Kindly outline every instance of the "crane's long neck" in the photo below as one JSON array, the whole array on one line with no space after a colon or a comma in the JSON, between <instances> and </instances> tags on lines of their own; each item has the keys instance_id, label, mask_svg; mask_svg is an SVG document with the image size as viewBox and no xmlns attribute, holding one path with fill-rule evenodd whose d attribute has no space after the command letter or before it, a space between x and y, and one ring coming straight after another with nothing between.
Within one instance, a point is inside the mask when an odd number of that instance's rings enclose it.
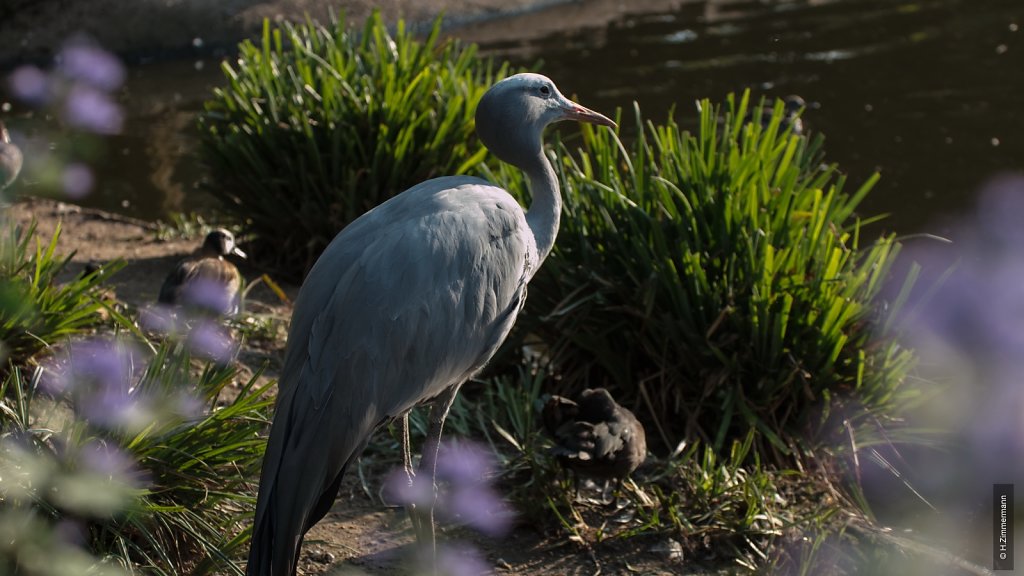
<instances>
[{"instance_id":1,"label":"crane's long neck","mask_svg":"<svg viewBox=\"0 0 1024 576\"><path fill-rule=\"evenodd\" d=\"M534 236L538 253L538 266L548 255L553 247L559 226L562 200L556 175L542 148L521 167L530 180L532 202L526 213L527 223Z\"/></svg>"}]
</instances>

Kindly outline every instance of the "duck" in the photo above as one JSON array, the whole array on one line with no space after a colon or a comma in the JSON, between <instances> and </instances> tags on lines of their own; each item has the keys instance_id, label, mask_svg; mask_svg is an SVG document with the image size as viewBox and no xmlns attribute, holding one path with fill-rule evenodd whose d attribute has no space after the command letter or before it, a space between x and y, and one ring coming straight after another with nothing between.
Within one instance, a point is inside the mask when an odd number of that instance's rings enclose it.
<instances>
[{"instance_id":1,"label":"duck","mask_svg":"<svg viewBox=\"0 0 1024 576\"><path fill-rule=\"evenodd\" d=\"M197 253L180 261L165 278L159 293L158 302L164 305L187 308L224 316L235 316L240 309L242 276L237 267L225 257L232 255L246 259L246 254L236 245L234 235L226 229L218 228L208 233Z\"/></svg>"},{"instance_id":2,"label":"duck","mask_svg":"<svg viewBox=\"0 0 1024 576\"><path fill-rule=\"evenodd\" d=\"M584 389L574 400L555 395L547 400L542 411L542 421L547 432L555 442L552 451L562 466L574 474L577 494L580 476L605 481L606 487L608 482L614 480L618 486L643 463L646 457L646 434L642 425L631 411L617 403L606 388Z\"/></svg>"},{"instance_id":3,"label":"duck","mask_svg":"<svg viewBox=\"0 0 1024 576\"><path fill-rule=\"evenodd\" d=\"M21 149L11 141L10 136L4 124L0 120L0 191L10 186L17 177L21 170L23 163L23 155Z\"/></svg>"},{"instance_id":4,"label":"duck","mask_svg":"<svg viewBox=\"0 0 1024 576\"><path fill-rule=\"evenodd\" d=\"M803 122L800 116L800 112L808 107L807 103L800 95L788 95L782 99L784 106L784 114L779 126L781 130L789 129L793 135L802 136L805 132ZM771 121L774 111L774 101L766 102L762 107L752 109L743 120L747 123L758 121L762 127L767 127Z\"/></svg>"}]
</instances>

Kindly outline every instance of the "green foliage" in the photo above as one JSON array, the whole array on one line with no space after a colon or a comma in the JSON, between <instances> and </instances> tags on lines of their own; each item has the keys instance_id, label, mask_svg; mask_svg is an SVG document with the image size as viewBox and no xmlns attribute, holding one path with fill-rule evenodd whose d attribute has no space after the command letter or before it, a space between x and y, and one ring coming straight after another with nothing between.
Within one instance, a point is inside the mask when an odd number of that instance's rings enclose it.
<instances>
[{"instance_id":1,"label":"green foliage","mask_svg":"<svg viewBox=\"0 0 1024 576\"><path fill-rule=\"evenodd\" d=\"M260 44L242 43L236 65L223 64L228 86L217 90L199 117L203 156L211 171L213 193L254 238L249 253L298 277L312 264L329 241L349 222L376 205L416 183L432 177L467 172L485 156L473 130L476 104L495 78L505 74L505 66L494 72L490 63L478 60L475 47L440 39L440 19L424 41L415 40L400 21L393 36L375 13L360 31L349 28L342 18L325 27L313 22L272 26L266 22Z\"/></svg>"},{"instance_id":2,"label":"green foliage","mask_svg":"<svg viewBox=\"0 0 1024 576\"><path fill-rule=\"evenodd\" d=\"M795 446L814 447L836 428L827 416L839 408L853 423L873 411L886 411L898 402L897 390L915 358L886 331L875 331L892 312L878 296L900 245L890 235L865 243L855 209L877 179L873 176L851 195L844 191L845 179L833 165L822 164L821 138L807 139L780 129L781 102L767 126L742 121L750 107L746 94L719 107L703 100L697 134L684 133L671 118L664 126L645 123L636 109L637 137L628 151L611 132L585 126L578 155L562 143L555 146L556 166L565 199L561 230L554 250L533 281L519 333L539 336L567 388L606 385L641 407L641 419L658 425L652 430L667 447L684 438L696 438L719 451L756 429L758 452L787 458ZM506 167L496 178L526 196L521 176Z\"/></svg>"},{"instance_id":3,"label":"green foliage","mask_svg":"<svg viewBox=\"0 0 1024 576\"><path fill-rule=\"evenodd\" d=\"M97 383L81 378L69 384L68 396L43 394L40 390L57 368L38 368L29 381L18 368L5 380L0 408L0 462L0 518L32 517L36 529L14 532L7 548L0 547L0 562L32 574L44 574L25 564L58 525L79 527L88 550L103 560L104 571L119 567L128 573L171 574L212 572L243 574L233 561L249 537L242 527L251 517L254 501L250 479L257 476L266 441L257 435L266 425L270 401L255 384L257 373L230 400L223 397L238 375L235 369L208 365L196 379L188 352L179 342L162 344L151 357L139 361L138 350L125 356L121 343L97 349L99 367L117 365L106 353L124 359L131 393L114 399L109 389L89 388ZM109 413L121 410L140 417L114 423L90 419L78 405L87 394L95 394ZM69 554L67 544L57 541L44 554L59 557ZM89 559L77 552L70 558L80 567L89 564ZM95 363L91 355L77 358L80 363ZM67 573L88 573L80 568Z\"/></svg>"},{"instance_id":4,"label":"green foliage","mask_svg":"<svg viewBox=\"0 0 1024 576\"><path fill-rule=\"evenodd\" d=\"M34 222L25 229L13 224L4 224L7 229L0 233L0 342L8 359L19 365L43 348L55 343L60 339L83 332L99 323L104 305L99 285L123 266L123 262L113 262L94 273L61 281L72 255L58 256L55 252L60 235L60 226L56 229L49 243L44 245L35 239L36 224Z\"/></svg>"},{"instance_id":5,"label":"green foliage","mask_svg":"<svg viewBox=\"0 0 1024 576\"><path fill-rule=\"evenodd\" d=\"M446 424L446 438L469 437L487 442L500 464L498 480L502 489L528 524L558 531L580 545L589 546L608 540L653 537L661 544L669 537L681 543L689 565L735 566L753 569L791 559L790 541L806 532L836 533L841 505L814 474L801 474L764 465L754 449L755 431L731 443L724 454L697 442L664 459L652 457L625 482L617 495L613 513L593 488L582 488L579 496L551 453L552 440L540 430L540 412L552 382L550 376L542 372L532 375L521 372L516 377L498 376L478 386L473 382L456 398ZM426 427L425 411L412 411L412 429L422 437ZM392 466L397 466L397 443L390 442ZM813 554L802 560L813 565ZM371 450L380 453L380 440ZM636 546L648 546L641 539Z\"/></svg>"}]
</instances>

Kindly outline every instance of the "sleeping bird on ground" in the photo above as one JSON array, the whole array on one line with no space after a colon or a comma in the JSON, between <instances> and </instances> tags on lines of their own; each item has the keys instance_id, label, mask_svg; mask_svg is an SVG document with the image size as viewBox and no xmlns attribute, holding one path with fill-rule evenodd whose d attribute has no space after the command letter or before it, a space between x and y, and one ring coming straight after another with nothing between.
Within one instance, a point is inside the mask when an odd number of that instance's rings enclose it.
<instances>
[{"instance_id":1,"label":"sleeping bird on ground","mask_svg":"<svg viewBox=\"0 0 1024 576\"><path fill-rule=\"evenodd\" d=\"M553 452L561 464L576 475L577 491L579 476L603 480L614 480L619 483L631 474L646 458L646 438L644 428L631 411L616 403L605 388L585 389L575 401L559 396L553 396L546 402L542 412L542 419L546 430L554 441Z\"/></svg>"}]
</instances>

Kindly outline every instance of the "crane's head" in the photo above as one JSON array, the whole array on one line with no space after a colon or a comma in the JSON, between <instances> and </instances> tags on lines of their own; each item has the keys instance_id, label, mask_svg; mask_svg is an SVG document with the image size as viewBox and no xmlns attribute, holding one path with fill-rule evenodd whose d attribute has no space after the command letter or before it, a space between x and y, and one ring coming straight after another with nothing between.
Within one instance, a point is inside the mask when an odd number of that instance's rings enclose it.
<instances>
[{"instance_id":1,"label":"crane's head","mask_svg":"<svg viewBox=\"0 0 1024 576\"><path fill-rule=\"evenodd\" d=\"M245 259L246 255L235 243L235 239L232 233L225 229L220 228L212 231L206 236L201 250L204 255L223 257L232 254L241 257Z\"/></svg>"},{"instance_id":2,"label":"crane's head","mask_svg":"<svg viewBox=\"0 0 1024 576\"><path fill-rule=\"evenodd\" d=\"M542 131L549 124L563 120L572 120L612 127L616 126L613 121L566 98L549 78L539 74L521 73L506 78L493 85L481 99L476 112L476 130L484 145L501 159L522 167L524 158L540 153Z\"/></svg>"}]
</instances>

